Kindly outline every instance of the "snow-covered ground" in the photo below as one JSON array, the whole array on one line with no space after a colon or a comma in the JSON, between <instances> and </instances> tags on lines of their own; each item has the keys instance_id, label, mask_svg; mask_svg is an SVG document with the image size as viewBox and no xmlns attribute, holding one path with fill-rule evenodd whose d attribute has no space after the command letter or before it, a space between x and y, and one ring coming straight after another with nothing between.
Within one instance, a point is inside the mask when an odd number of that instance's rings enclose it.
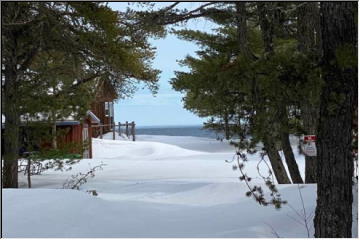
<instances>
[{"instance_id":1,"label":"snow-covered ground","mask_svg":"<svg viewBox=\"0 0 360 240\"><path fill-rule=\"evenodd\" d=\"M3 189L3 237L277 237L308 237L307 231L298 215L303 210L299 193L299 188L304 199L306 214L309 218L310 236L313 235L312 219L316 202L316 185L285 185L279 186L282 197L289 202L278 211L271 206L265 207L260 206L252 199L245 196L247 189L238 179L239 173L232 170L232 163L225 162L233 157L234 149L225 142L196 137L138 136L136 142L121 139L113 141L110 134L101 139L93 139L93 159L85 159L73 166L72 170L62 172L50 170L32 178L33 189L26 189L26 180L23 175L21 181L24 189ZM103 169L95 172L95 177L91 179L78 190L62 189L63 184L70 176L85 171L102 163L106 164ZM252 155L245 168L249 175L254 177L253 183L261 183L256 168L260 156ZM296 155L300 169L304 172L304 157ZM89 195L86 190L96 190L98 196ZM260 164L260 168L265 172L264 166Z\"/></svg>"}]
</instances>

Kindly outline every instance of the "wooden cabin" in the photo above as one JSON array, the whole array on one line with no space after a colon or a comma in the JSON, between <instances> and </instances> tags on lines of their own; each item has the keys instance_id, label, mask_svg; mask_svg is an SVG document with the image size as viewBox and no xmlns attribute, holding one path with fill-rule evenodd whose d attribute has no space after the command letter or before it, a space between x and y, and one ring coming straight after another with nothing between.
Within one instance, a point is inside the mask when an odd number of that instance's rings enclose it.
<instances>
[{"instance_id":1,"label":"wooden cabin","mask_svg":"<svg viewBox=\"0 0 360 240\"><path fill-rule=\"evenodd\" d=\"M100 127L95 127L98 125L106 125L102 128L103 134L112 130L114 123L114 101L118 96L115 89L110 82L103 80L99 80L96 88L95 99L91 104L91 109L89 110L81 121L76 120L71 117L57 121L56 124L57 132L61 132L64 134L57 138L58 148L73 143L87 143L87 148L82 152L82 148L75 148L70 152L81 154L85 158L92 158L92 137L98 137L100 132ZM20 137L20 145L22 149L19 150L20 153L26 151L27 141L28 135L25 133L31 131L28 125L23 124L20 128L22 133ZM41 143L39 147L51 147L51 144L47 140L46 142ZM48 119L44 118L45 119L32 119L36 122L46 121ZM4 132L4 125L5 119L2 115L2 127ZM38 116L43 116L40 112Z\"/></svg>"},{"instance_id":2,"label":"wooden cabin","mask_svg":"<svg viewBox=\"0 0 360 240\"><path fill-rule=\"evenodd\" d=\"M69 125L71 124L61 123L57 128L67 128L69 129L63 140L64 143L77 142L82 142L89 141L89 148L83 152L83 158L92 158L92 144L91 137L98 137L100 133L100 127L95 127L98 125L106 125L102 127L103 134L111 131L114 124L114 100L118 97L117 93L115 89L111 84L111 83L105 80L99 80L97 84L95 96L95 100L91 104L91 110L88 111L87 114L82 123L75 124Z\"/></svg>"},{"instance_id":3,"label":"wooden cabin","mask_svg":"<svg viewBox=\"0 0 360 240\"><path fill-rule=\"evenodd\" d=\"M105 133L111 131L112 127L114 123L114 100L118 99L118 95L112 84L107 81L99 81L95 98L94 102L91 105L91 112L95 114L99 119L101 125L107 125L102 128L104 134ZM100 128L94 128L92 137L98 137L100 132Z\"/></svg>"},{"instance_id":4,"label":"wooden cabin","mask_svg":"<svg viewBox=\"0 0 360 240\"><path fill-rule=\"evenodd\" d=\"M82 122L78 121L60 121L56 122L57 131L62 131L66 133L58 139L59 145L60 146L71 143L82 143L87 146L82 153L78 152L78 149L74 149L73 152L82 154L82 158L92 158L92 134L93 136L92 129L92 125L100 124L100 120L91 111L87 111L86 117L84 118Z\"/></svg>"}]
</instances>

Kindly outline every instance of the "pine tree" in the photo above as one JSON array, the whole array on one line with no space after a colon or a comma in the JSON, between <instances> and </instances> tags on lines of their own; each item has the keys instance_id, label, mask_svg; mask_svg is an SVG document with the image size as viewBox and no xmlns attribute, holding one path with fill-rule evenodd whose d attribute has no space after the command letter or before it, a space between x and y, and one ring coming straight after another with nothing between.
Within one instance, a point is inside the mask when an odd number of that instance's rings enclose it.
<instances>
[{"instance_id":1,"label":"pine tree","mask_svg":"<svg viewBox=\"0 0 360 240\"><path fill-rule=\"evenodd\" d=\"M258 76L249 80L252 84L253 96L266 96L266 100L257 102L265 105L264 112L273 114L275 109L284 112L283 107L279 109L275 105L282 101L291 102L288 108L289 126L292 131L304 134L318 134L317 150L318 155L317 159L306 157L306 182L318 182L318 197L315 223L315 237L351 237L351 219L353 162L351 155L352 142L351 137L356 129L352 129L351 122L355 115L357 107L356 101L357 97L357 38L356 3L334 3L330 2L312 3L299 2L301 3L249 3L251 14L258 22L262 29L262 47L267 53L276 52L271 56L265 56L268 59L253 67ZM152 19L158 23L163 25L176 23L199 17L203 17L214 20L218 23L231 25L233 17L233 8L222 7L227 3L205 2L195 10L179 10L176 3L158 12L147 12L148 19ZM189 97L194 84L190 84L193 73L189 75L177 73L174 87L186 91ZM261 136L262 129L267 126L266 117L260 114L256 126L257 134L251 134ZM271 125L270 133L277 135L276 125L280 126L285 124ZM259 94L260 88L271 90L264 91L265 95ZM272 97L279 92L282 97L278 99ZM277 46L284 54L277 55ZM271 118L278 119L278 115L274 114ZM185 77L190 81L186 85ZM235 65L233 61L227 65ZM287 94L291 98L284 98ZM252 49L257 58L256 51ZM273 83L273 88L269 87Z\"/></svg>"},{"instance_id":2,"label":"pine tree","mask_svg":"<svg viewBox=\"0 0 360 240\"><path fill-rule=\"evenodd\" d=\"M322 81L319 67L318 65L320 57L321 36L320 31L320 23L319 2L313 2L311 3L300 3L296 11L297 19L297 30L298 48L299 52L303 57L303 66L306 66L302 74L303 78L299 86L299 92L301 92L298 106L301 110L302 129L299 131L306 135L317 135L317 131L319 118L320 102L320 94ZM316 183L316 156L305 156L305 183Z\"/></svg>"},{"instance_id":3,"label":"pine tree","mask_svg":"<svg viewBox=\"0 0 360 240\"><path fill-rule=\"evenodd\" d=\"M259 141L263 141L279 183L290 183L278 152L277 142L281 143L284 151L293 182L303 183L289 141L289 127L288 108L292 103L288 97L289 93L288 86L291 82L285 75L295 66L288 64L289 56L288 51L295 51L295 40L285 40L267 44L272 46L265 49L272 49L272 54L267 53L262 45L265 38L263 33L266 29L259 31L255 28L248 28L246 21L239 16L246 16L245 3L233 5L233 19L218 29L218 33L213 35L194 31L183 30L176 33L183 39L197 42L202 48L198 53L199 59L188 57L182 63L190 67L192 73L185 73L177 72L173 83L174 89L186 92L184 100L186 108L193 111L201 116L211 116L210 121L206 126L218 130L230 130L230 135L241 136L245 139L247 134L251 134L253 138L252 146ZM249 26L256 25L258 19L248 18ZM279 65L284 67L283 71L277 70ZM289 102L288 106L282 104Z\"/></svg>"},{"instance_id":4,"label":"pine tree","mask_svg":"<svg viewBox=\"0 0 360 240\"><path fill-rule=\"evenodd\" d=\"M3 111L6 121L4 135L4 187L17 187L17 168L20 116L25 113L34 113L40 109L58 114L67 101L56 101L69 94L84 93L89 88L95 88L95 79L108 79L118 91L120 96L130 95L138 81L144 81L152 90L156 91L159 71L151 68L150 62L154 55L154 51L147 42L147 37L162 31L158 29L141 30L132 28L129 24L132 19L124 19L127 15L114 12L103 3L89 2L84 3L70 2L7 2L2 4L2 46L3 52L2 67L4 75L2 82ZM49 71L54 68L45 65L50 63L55 64L62 61L68 64L60 64L63 71L74 74L62 74L58 77L53 77ZM49 96L36 100L48 88L57 88L59 84L63 86L53 96ZM33 100L38 103L43 100L41 105L30 104ZM48 97L50 102L43 101Z\"/></svg>"},{"instance_id":5,"label":"pine tree","mask_svg":"<svg viewBox=\"0 0 360 240\"><path fill-rule=\"evenodd\" d=\"M353 170L354 164L351 152L352 148L352 121L356 108L358 83L357 74L357 3L351 2L334 3L330 2L321 2L321 13L322 47L323 52L322 63L322 70L324 82L320 103L320 121L318 127L318 134L317 149L318 153L317 164L317 204L314 222L315 230L315 237L352 237L352 186Z\"/></svg>"}]
</instances>

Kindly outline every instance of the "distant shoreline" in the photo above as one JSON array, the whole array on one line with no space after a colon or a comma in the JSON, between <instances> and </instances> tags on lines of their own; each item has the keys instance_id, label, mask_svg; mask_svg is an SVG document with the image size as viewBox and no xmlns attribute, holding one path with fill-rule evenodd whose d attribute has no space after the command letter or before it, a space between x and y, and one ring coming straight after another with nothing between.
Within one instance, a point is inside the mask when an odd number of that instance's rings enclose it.
<instances>
[{"instance_id":1,"label":"distant shoreline","mask_svg":"<svg viewBox=\"0 0 360 240\"><path fill-rule=\"evenodd\" d=\"M141 126L137 126L135 127L139 129L148 128L190 128L197 127L201 128L204 126L201 124L198 124L194 125L153 125Z\"/></svg>"},{"instance_id":2,"label":"distant shoreline","mask_svg":"<svg viewBox=\"0 0 360 240\"><path fill-rule=\"evenodd\" d=\"M202 137L214 139L218 139L219 137L223 137L221 132L217 132L209 129L205 129L204 130L203 125L170 125L166 126L164 125L161 125L157 126L142 126L136 127L135 132L136 135L152 135L175 136L185 136ZM125 133L125 127L122 127L121 130L122 133Z\"/></svg>"}]
</instances>

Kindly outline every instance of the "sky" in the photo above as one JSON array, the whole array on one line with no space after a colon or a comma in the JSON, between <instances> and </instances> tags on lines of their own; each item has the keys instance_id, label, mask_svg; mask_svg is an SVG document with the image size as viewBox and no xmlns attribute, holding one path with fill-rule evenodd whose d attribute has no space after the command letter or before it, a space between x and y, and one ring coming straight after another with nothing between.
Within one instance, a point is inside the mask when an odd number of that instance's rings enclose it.
<instances>
[{"instance_id":1,"label":"sky","mask_svg":"<svg viewBox=\"0 0 360 240\"><path fill-rule=\"evenodd\" d=\"M156 51L156 56L153 62L153 67L162 71L159 82L159 90L155 97L151 93L148 89L141 89L141 84L139 90L129 99L121 99L116 102L114 106L115 122L135 121L137 126L145 126L200 125L207 120L196 116L196 115L184 109L182 99L183 95L177 91L173 90L169 82L174 76L174 71L188 71L187 67L180 67L176 60L180 60L189 55L195 56L195 52L199 48L193 43L178 39L175 35L168 34L164 39L150 39L151 44L158 49ZM211 31L212 24L204 20L196 20L194 21L189 21L185 26L190 29L194 29L204 31ZM123 10L125 5L121 3L112 2L108 5L115 10ZM186 3L188 8L193 8L199 3ZM156 3L163 5L169 5L169 3Z\"/></svg>"}]
</instances>

